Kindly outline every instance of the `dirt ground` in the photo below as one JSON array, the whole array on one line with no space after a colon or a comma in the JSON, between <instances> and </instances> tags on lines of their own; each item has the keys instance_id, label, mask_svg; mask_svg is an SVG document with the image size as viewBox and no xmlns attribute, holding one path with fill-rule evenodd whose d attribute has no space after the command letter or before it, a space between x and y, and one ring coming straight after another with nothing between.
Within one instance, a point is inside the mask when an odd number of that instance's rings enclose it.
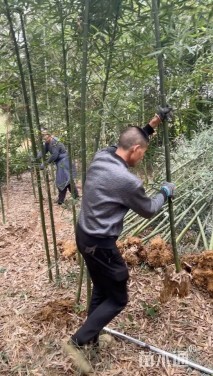
<instances>
[{"instance_id":1,"label":"dirt ground","mask_svg":"<svg viewBox=\"0 0 213 376\"><path fill-rule=\"evenodd\" d=\"M86 317L85 307L86 301L85 280L80 305L75 304L79 269L75 258L68 259L60 254L60 284L49 283L48 278L46 259L40 222L39 207L33 196L29 174L25 174L21 182L12 177L11 182L7 222L4 226L0 221L0 361L0 376L14 375L47 376L80 375L72 366L70 359L63 354L61 345ZM164 271L160 268L152 270L145 266L136 265L130 269L129 294L129 303L126 309L114 320L110 323L109 327L167 351L188 359L203 366L213 369L213 301L211 295L192 285L189 296L181 298L174 297L164 304L159 301ZM200 372L168 360L123 340L116 339L112 347L94 355L89 347L84 350L94 369L94 375L111 375L158 376L205 375ZM54 204L54 212L57 240L60 249L62 242L74 240L72 216L69 211ZM51 234L46 196L44 201L49 240ZM51 239L50 241L51 257L54 261ZM53 266L53 274L55 278L55 270Z\"/></svg>"}]
</instances>

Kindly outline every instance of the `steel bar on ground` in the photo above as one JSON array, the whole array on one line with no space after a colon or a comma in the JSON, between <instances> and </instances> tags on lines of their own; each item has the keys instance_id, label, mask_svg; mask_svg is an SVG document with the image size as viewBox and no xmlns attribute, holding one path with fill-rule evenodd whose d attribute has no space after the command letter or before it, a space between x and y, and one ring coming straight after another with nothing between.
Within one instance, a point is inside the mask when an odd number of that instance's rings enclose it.
<instances>
[{"instance_id":1,"label":"steel bar on ground","mask_svg":"<svg viewBox=\"0 0 213 376\"><path fill-rule=\"evenodd\" d=\"M106 327L105 326L103 330L110 334L114 335L122 339L124 339L136 344L148 350L155 352L164 356L167 358L172 359L177 363L174 364L179 365L185 365L210 375L213 375L213 368L212 370L208 368L202 366L193 362L176 355L160 349L151 345L146 344L146 343L139 340L131 337L127 335Z\"/></svg>"}]
</instances>

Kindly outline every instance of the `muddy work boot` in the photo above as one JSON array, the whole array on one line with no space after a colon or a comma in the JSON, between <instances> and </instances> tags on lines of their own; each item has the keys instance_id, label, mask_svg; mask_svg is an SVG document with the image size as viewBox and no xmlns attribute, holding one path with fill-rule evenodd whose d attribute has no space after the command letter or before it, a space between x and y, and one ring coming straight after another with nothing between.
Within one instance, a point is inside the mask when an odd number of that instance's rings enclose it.
<instances>
[{"instance_id":1,"label":"muddy work boot","mask_svg":"<svg viewBox=\"0 0 213 376\"><path fill-rule=\"evenodd\" d=\"M90 364L87 360L82 352L72 341L67 341L69 342L64 343L62 347L63 347L64 352L70 357L74 365L82 374L86 375L91 373L92 372L92 368Z\"/></svg>"}]
</instances>

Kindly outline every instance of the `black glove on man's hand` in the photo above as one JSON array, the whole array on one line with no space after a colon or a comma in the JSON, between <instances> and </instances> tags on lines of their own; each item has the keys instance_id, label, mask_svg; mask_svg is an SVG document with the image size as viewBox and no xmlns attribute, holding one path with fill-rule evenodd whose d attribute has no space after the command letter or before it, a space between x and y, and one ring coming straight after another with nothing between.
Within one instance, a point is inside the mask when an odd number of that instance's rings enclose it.
<instances>
[{"instance_id":1,"label":"black glove on man's hand","mask_svg":"<svg viewBox=\"0 0 213 376\"><path fill-rule=\"evenodd\" d=\"M165 106L167 107L159 107L159 112L158 110L157 114L160 118L162 122L163 121L166 120L171 121L173 115L172 111L172 107L171 107L168 105Z\"/></svg>"},{"instance_id":2,"label":"black glove on man's hand","mask_svg":"<svg viewBox=\"0 0 213 376\"><path fill-rule=\"evenodd\" d=\"M175 184L168 182L164 182L161 187L160 190L164 191L165 192L167 197L174 198L175 194L175 188L176 190Z\"/></svg>"}]
</instances>

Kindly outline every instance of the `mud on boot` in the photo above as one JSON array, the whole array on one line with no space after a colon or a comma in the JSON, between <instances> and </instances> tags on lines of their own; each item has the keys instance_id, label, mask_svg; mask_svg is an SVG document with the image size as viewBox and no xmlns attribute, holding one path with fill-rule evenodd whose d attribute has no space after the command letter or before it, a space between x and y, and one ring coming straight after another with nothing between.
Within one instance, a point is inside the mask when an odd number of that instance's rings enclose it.
<instances>
[{"instance_id":1,"label":"mud on boot","mask_svg":"<svg viewBox=\"0 0 213 376\"><path fill-rule=\"evenodd\" d=\"M92 373L92 368L90 363L88 362L83 353L82 350L73 343L70 341L67 342L62 344L62 347L65 354L69 356L72 361L74 365L82 374L87 375L91 373Z\"/></svg>"}]
</instances>

